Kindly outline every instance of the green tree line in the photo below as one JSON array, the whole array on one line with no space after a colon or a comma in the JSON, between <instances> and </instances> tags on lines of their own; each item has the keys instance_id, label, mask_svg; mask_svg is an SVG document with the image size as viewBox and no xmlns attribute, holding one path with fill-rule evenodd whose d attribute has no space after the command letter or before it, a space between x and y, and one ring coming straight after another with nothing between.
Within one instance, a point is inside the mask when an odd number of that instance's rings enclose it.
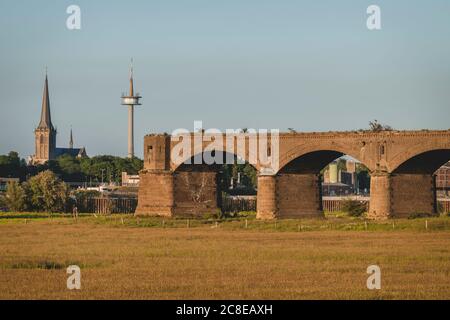
<instances>
[{"instance_id":1,"label":"green tree line","mask_svg":"<svg viewBox=\"0 0 450 320\"><path fill-rule=\"evenodd\" d=\"M4 195L0 195L0 207L13 212L29 211L50 212L65 212L69 210L70 203L69 190L66 184L62 181L51 171L47 170L42 172L22 183L14 181L8 182L6 191Z\"/></svg>"},{"instance_id":2,"label":"green tree line","mask_svg":"<svg viewBox=\"0 0 450 320\"><path fill-rule=\"evenodd\" d=\"M20 159L17 153L13 151L6 155L0 156L0 177L10 177L19 178L23 181L42 172L49 170L55 174L62 180L66 182L102 182L100 181L121 183L121 173L126 172L130 174L136 174L143 168L143 161L135 157L131 159L112 156L107 155L97 156L90 158L86 157L80 158L73 157L69 155L62 155L55 160L51 160L42 165L27 165L24 159Z\"/></svg>"}]
</instances>

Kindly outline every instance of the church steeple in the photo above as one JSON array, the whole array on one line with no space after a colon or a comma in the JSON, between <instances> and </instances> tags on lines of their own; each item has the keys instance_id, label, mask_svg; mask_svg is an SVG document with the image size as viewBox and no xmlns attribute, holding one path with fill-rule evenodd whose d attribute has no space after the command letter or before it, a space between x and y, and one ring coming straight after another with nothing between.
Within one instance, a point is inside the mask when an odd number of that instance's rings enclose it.
<instances>
[{"instance_id":1,"label":"church steeple","mask_svg":"<svg viewBox=\"0 0 450 320\"><path fill-rule=\"evenodd\" d=\"M54 128L51 121L50 104L49 95L47 71L46 74L44 88L42 102L41 117L40 122L38 128L43 129L49 129L54 130Z\"/></svg>"},{"instance_id":2,"label":"church steeple","mask_svg":"<svg viewBox=\"0 0 450 320\"><path fill-rule=\"evenodd\" d=\"M39 124L35 131L35 154L33 158L33 163L37 164L38 163L42 164L49 160L54 158L56 149L56 135L57 133L51 121L50 106L47 71L46 73L43 94L42 103L41 116Z\"/></svg>"}]
</instances>

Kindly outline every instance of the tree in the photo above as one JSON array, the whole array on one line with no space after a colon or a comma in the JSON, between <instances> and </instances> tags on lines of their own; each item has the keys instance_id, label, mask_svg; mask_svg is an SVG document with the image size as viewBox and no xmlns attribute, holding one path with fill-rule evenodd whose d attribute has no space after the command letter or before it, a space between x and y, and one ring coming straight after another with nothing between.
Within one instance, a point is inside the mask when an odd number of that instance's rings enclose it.
<instances>
[{"instance_id":1,"label":"tree","mask_svg":"<svg viewBox=\"0 0 450 320\"><path fill-rule=\"evenodd\" d=\"M359 217L363 215L363 214L367 209L367 205L363 202L355 200L349 199L347 199L343 201L342 206L342 211L348 213L350 216L355 217Z\"/></svg>"},{"instance_id":2,"label":"tree","mask_svg":"<svg viewBox=\"0 0 450 320\"><path fill-rule=\"evenodd\" d=\"M64 181L84 181L84 176L81 170L80 159L66 154L61 156L57 160L58 165L61 176Z\"/></svg>"},{"instance_id":3,"label":"tree","mask_svg":"<svg viewBox=\"0 0 450 320\"><path fill-rule=\"evenodd\" d=\"M12 151L7 155L0 155L0 177L15 177L24 180L26 175L27 170L25 160L21 159L16 151Z\"/></svg>"},{"instance_id":4,"label":"tree","mask_svg":"<svg viewBox=\"0 0 450 320\"><path fill-rule=\"evenodd\" d=\"M369 169L365 166L363 164L359 163L356 168L356 172L359 190L365 190L369 191L370 189L370 174Z\"/></svg>"},{"instance_id":5,"label":"tree","mask_svg":"<svg viewBox=\"0 0 450 320\"><path fill-rule=\"evenodd\" d=\"M237 192L237 189L232 190L233 194L254 194L257 186L257 175L256 170L253 166L248 163L242 164L236 164L226 164L222 166L219 175L219 182L220 190L228 193L232 191L230 189L231 183L231 179L237 179L239 173L240 175L240 188Z\"/></svg>"},{"instance_id":6,"label":"tree","mask_svg":"<svg viewBox=\"0 0 450 320\"><path fill-rule=\"evenodd\" d=\"M0 211L4 210L6 206L6 200L4 195L0 193Z\"/></svg>"},{"instance_id":7,"label":"tree","mask_svg":"<svg viewBox=\"0 0 450 320\"><path fill-rule=\"evenodd\" d=\"M68 198L68 189L64 182L58 179L56 175L51 171L47 170L29 179L29 180L25 185L25 189L30 201L31 207L35 210L49 212L61 212L65 211Z\"/></svg>"},{"instance_id":8,"label":"tree","mask_svg":"<svg viewBox=\"0 0 450 320\"><path fill-rule=\"evenodd\" d=\"M375 132L388 131L392 131L393 129L391 126L382 124L378 122L379 121L375 119L374 121L370 121L369 123L369 127L371 131Z\"/></svg>"},{"instance_id":9,"label":"tree","mask_svg":"<svg viewBox=\"0 0 450 320\"><path fill-rule=\"evenodd\" d=\"M334 161L331 163L336 162L337 168L339 170L345 172L347 171L347 160L343 158L340 158L335 161ZM320 173L323 176L328 169L329 171L330 165L329 163L328 165L321 170Z\"/></svg>"},{"instance_id":10,"label":"tree","mask_svg":"<svg viewBox=\"0 0 450 320\"><path fill-rule=\"evenodd\" d=\"M104 181L110 181L120 183L121 181L121 176L122 172L127 172L130 174L137 174L143 167L143 160L136 157L130 159L104 155L102 156L96 156L92 158L85 158L80 160L80 169L84 176L97 182Z\"/></svg>"},{"instance_id":11,"label":"tree","mask_svg":"<svg viewBox=\"0 0 450 320\"><path fill-rule=\"evenodd\" d=\"M18 182L14 181L10 181L7 185L6 194L4 200L7 207L9 211L18 212L22 211L26 208L25 193L24 189L22 188Z\"/></svg>"},{"instance_id":12,"label":"tree","mask_svg":"<svg viewBox=\"0 0 450 320\"><path fill-rule=\"evenodd\" d=\"M347 160L342 158L339 158L337 161L337 166L338 170L345 172L347 171Z\"/></svg>"}]
</instances>

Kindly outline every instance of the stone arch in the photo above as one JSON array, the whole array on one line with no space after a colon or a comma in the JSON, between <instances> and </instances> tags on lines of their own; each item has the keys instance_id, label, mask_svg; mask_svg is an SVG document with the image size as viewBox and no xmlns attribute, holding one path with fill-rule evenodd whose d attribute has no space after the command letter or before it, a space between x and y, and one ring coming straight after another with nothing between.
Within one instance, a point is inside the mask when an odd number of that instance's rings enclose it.
<instances>
[{"instance_id":1,"label":"stone arch","mask_svg":"<svg viewBox=\"0 0 450 320\"><path fill-rule=\"evenodd\" d=\"M232 164L230 163L218 163L209 164L202 161L202 163L194 163L194 159L199 156L210 152L208 151L202 151L190 157L191 161L189 164L183 163L177 166L173 169L174 203L174 212L176 215L189 216L200 216L206 214L212 214L217 212L226 210L222 191L226 191L225 187L229 186L228 182L221 173L224 164ZM233 153L225 152L216 149L211 152L220 153L218 156L225 160L227 155L236 159L237 155ZM257 171L254 165L250 164Z\"/></svg>"},{"instance_id":2,"label":"stone arch","mask_svg":"<svg viewBox=\"0 0 450 320\"><path fill-rule=\"evenodd\" d=\"M229 156L233 157L235 160L239 158L245 163L249 163L259 173L259 165L252 164L247 161L245 157L240 156L236 153L225 151L221 148L222 149L215 149L211 151L215 153L222 157L222 163L216 164L215 163L211 164L204 163L198 164L195 163L195 158L206 154L210 152L204 150L193 155L188 156L183 158L183 162L179 164L175 164L171 167L173 172L179 172L180 170L187 169L187 167L192 167L191 170L197 166L199 167L199 171L209 166L212 169L216 169L216 167L219 167L225 164L232 164L226 162L227 158L225 157ZM186 164L186 160L191 160L190 163ZM210 155L214 157L214 154Z\"/></svg>"},{"instance_id":3,"label":"stone arch","mask_svg":"<svg viewBox=\"0 0 450 320\"><path fill-rule=\"evenodd\" d=\"M374 168L366 160L364 151L365 145L364 141L358 144L349 144L349 145L337 142L323 143L324 142L316 143L306 142L293 148L288 151L280 157L280 164L277 173L281 172L292 162L303 157L311 157L309 160L313 161L318 160L322 160L317 165L317 167L322 167L317 171L319 171L329 163L338 158L344 155L348 155L359 161L367 167L372 172Z\"/></svg>"},{"instance_id":4,"label":"stone arch","mask_svg":"<svg viewBox=\"0 0 450 320\"><path fill-rule=\"evenodd\" d=\"M334 141L307 141L291 149L282 156L280 160L280 165L275 178L276 190L276 216L280 218L289 218L318 217L323 216L322 195L322 178L320 171L333 161L344 155L348 155L359 161L364 160L366 143L362 140L354 140L347 144L341 141Z\"/></svg>"},{"instance_id":5,"label":"stone arch","mask_svg":"<svg viewBox=\"0 0 450 320\"><path fill-rule=\"evenodd\" d=\"M406 170L405 165L412 166L413 164L416 166L420 164L420 162L429 162L428 167L430 167L426 172L430 171L433 166L435 169L432 173L438 169L441 166L450 160L450 139L449 141L436 144L431 146L428 144L419 144L415 146L404 151L400 152L395 156L388 162L388 166L389 172L398 172L401 170ZM444 161L444 162L439 165L440 161ZM446 158L447 161L441 160ZM423 166L423 169L426 169L425 166Z\"/></svg>"},{"instance_id":6,"label":"stone arch","mask_svg":"<svg viewBox=\"0 0 450 320\"><path fill-rule=\"evenodd\" d=\"M417 154L404 161L396 166L392 171L393 174L427 174L431 175L442 166L450 160L450 149L439 149L435 150L432 150Z\"/></svg>"},{"instance_id":7,"label":"stone arch","mask_svg":"<svg viewBox=\"0 0 450 320\"><path fill-rule=\"evenodd\" d=\"M171 170L174 172L180 171L183 167L190 166L196 166L194 163L194 159L200 155L205 155L203 154L210 152L203 150L194 154L190 154L182 157L181 162L176 164L174 163L171 164ZM224 163L218 165L227 164L225 162L227 154L234 157L234 158L238 158L254 167L257 172L259 172L260 168L259 164L255 164L249 163L248 158L247 152L242 153L236 152L229 152L224 148L217 148L212 150L217 153L221 153L224 158L222 162ZM215 164L198 164L197 166L213 166L210 168L214 168ZM191 164L185 164L186 160L191 160Z\"/></svg>"},{"instance_id":8,"label":"stone arch","mask_svg":"<svg viewBox=\"0 0 450 320\"><path fill-rule=\"evenodd\" d=\"M383 178L390 188L385 188L384 203L385 212L384 216L406 217L414 213L437 214L437 202L435 180L433 177L434 172L450 160L450 147L447 142L438 143L434 142L433 144L429 143L419 144L411 148L404 152L400 152L390 160L388 167L390 174ZM370 211L376 211L375 209Z\"/></svg>"}]
</instances>

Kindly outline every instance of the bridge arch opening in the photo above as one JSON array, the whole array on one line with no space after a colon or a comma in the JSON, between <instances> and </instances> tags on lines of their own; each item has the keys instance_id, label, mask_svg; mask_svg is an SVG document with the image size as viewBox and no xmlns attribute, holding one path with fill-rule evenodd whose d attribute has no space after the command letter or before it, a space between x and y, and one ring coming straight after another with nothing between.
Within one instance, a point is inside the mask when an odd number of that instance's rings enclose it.
<instances>
[{"instance_id":1,"label":"bridge arch opening","mask_svg":"<svg viewBox=\"0 0 450 320\"><path fill-rule=\"evenodd\" d=\"M340 151L334 150L318 150L305 153L293 159L283 166L277 173L278 205L278 217L291 217L314 216L322 215L324 211L339 211L343 200L347 198L353 198L368 205L370 194L370 170L358 160Z\"/></svg>"},{"instance_id":2,"label":"bridge arch opening","mask_svg":"<svg viewBox=\"0 0 450 320\"><path fill-rule=\"evenodd\" d=\"M256 211L257 179L257 169L252 165L235 155L227 152L212 150L214 151L204 151L193 156L186 162L178 166L174 171L174 180L175 214L179 215L200 217L213 216L222 216L225 214L236 213L242 211ZM219 160L210 165L212 159Z\"/></svg>"},{"instance_id":3,"label":"bridge arch opening","mask_svg":"<svg viewBox=\"0 0 450 320\"><path fill-rule=\"evenodd\" d=\"M395 168L392 172L394 174L426 174L433 175L437 170L450 161L450 149L439 149L425 152L418 154L406 160Z\"/></svg>"},{"instance_id":4,"label":"bridge arch opening","mask_svg":"<svg viewBox=\"0 0 450 320\"><path fill-rule=\"evenodd\" d=\"M438 170L448 163L450 159L450 149L436 149L417 154L407 159L400 164L393 170L391 175L392 203L392 212L397 216L409 216L413 214L439 214L441 210L440 205L446 206L448 191L446 176L442 179ZM444 175L447 174L444 167Z\"/></svg>"}]
</instances>

